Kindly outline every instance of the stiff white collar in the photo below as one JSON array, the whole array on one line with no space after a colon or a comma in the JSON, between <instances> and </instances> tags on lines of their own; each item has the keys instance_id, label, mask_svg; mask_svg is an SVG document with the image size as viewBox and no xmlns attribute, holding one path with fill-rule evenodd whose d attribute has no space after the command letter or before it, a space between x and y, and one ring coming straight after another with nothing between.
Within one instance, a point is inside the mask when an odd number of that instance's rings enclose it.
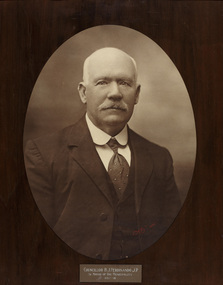
<instances>
[{"instance_id":1,"label":"stiff white collar","mask_svg":"<svg viewBox=\"0 0 223 285\"><path fill-rule=\"evenodd\" d=\"M110 140L111 136L106 133L94 125L86 113L86 121L92 138L94 143L97 145L104 145ZM125 125L125 126L121 131L121 132L117 134L114 138L118 141L118 143L124 146L127 145L128 141L128 134L127 125Z\"/></svg>"}]
</instances>

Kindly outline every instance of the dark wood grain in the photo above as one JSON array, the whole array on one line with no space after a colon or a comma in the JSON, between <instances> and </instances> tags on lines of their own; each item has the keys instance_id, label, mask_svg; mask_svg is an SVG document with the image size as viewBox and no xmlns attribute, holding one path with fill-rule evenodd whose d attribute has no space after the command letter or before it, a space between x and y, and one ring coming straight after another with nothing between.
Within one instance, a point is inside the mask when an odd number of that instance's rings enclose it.
<instances>
[{"instance_id":1,"label":"dark wood grain","mask_svg":"<svg viewBox=\"0 0 223 285\"><path fill-rule=\"evenodd\" d=\"M217 285L223 284L223 183L222 179L223 105L223 1L206 1L118 0L34 1L0 1L0 131L1 147L0 176L1 180L0 201L0 284L8 285L31 284L78 284L79 263L98 263L100 262L77 254L57 237L44 221L32 197L26 177L23 159L22 143L24 121L30 95L35 82L42 68L50 56L62 43L75 34L89 27L105 24L113 24L126 26L142 32L159 44L170 57L180 72L188 89L194 112L196 123L198 147L194 175L187 199L174 224L156 244L136 257L115 263L143 264L143 284L175 284L198 284Z\"/></svg>"}]
</instances>

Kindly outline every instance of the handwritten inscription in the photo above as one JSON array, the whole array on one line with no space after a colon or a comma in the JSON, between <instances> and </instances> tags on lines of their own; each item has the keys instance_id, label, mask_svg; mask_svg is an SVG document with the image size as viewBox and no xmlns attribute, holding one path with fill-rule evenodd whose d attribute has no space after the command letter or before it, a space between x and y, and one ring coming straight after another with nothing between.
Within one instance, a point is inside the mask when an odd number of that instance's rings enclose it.
<instances>
[{"instance_id":1,"label":"handwritten inscription","mask_svg":"<svg viewBox=\"0 0 223 285\"><path fill-rule=\"evenodd\" d=\"M133 236L135 236L145 234L146 232L147 231L155 226L155 223L151 224L150 226L144 225L146 226L141 227L137 230L133 231L133 234L132 232Z\"/></svg>"}]
</instances>

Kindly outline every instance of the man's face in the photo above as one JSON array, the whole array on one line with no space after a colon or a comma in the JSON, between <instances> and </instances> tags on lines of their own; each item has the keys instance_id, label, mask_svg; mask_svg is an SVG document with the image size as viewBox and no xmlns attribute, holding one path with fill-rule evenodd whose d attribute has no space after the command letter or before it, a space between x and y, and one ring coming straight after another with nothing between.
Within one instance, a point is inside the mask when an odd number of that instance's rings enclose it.
<instances>
[{"instance_id":1,"label":"man's face","mask_svg":"<svg viewBox=\"0 0 223 285\"><path fill-rule=\"evenodd\" d=\"M117 127L121 130L129 120L133 112L134 106L138 101L138 98L140 86L136 85L136 73L134 65L131 59L126 54L115 52L113 55L110 51L109 54L102 54L91 59L88 63L87 82L82 83L83 87L79 86L79 90L82 88L82 93L81 98L83 102L87 104L87 113L92 122L101 129L105 131L111 127Z\"/></svg>"}]
</instances>

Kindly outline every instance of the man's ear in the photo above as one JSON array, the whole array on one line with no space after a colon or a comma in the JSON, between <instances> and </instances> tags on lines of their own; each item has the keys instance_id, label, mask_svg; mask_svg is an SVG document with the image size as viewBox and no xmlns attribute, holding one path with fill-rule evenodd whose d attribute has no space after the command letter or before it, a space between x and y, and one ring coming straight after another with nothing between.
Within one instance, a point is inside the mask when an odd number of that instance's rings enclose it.
<instances>
[{"instance_id":1,"label":"man's ear","mask_svg":"<svg viewBox=\"0 0 223 285\"><path fill-rule=\"evenodd\" d=\"M84 82L80 82L78 86L78 90L81 101L85 104L87 103L86 92L86 87Z\"/></svg>"},{"instance_id":2,"label":"man's ear","mask_svg":"<svg viewBox=\"0 0 223 285\"><path fill-rule=\"evenodd\" d=\"M137 104L139 99L139 96L141 87L142 86L138 85L136 90L135 99L135 104Z\"/></svg>"}]
</instances>

